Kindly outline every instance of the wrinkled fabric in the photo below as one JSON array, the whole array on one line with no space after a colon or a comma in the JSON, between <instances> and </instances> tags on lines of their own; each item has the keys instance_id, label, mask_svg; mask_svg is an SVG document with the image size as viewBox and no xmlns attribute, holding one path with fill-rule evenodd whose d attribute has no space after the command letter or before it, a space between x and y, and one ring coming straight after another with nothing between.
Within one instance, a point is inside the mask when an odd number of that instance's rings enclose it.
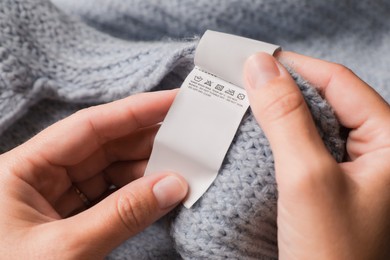
<instances>
[{"instance_id":1,"label":"wrinkled fabric","mask_svg":"<svg viewBox=\"0 0 390 260\"><path fill-rule=\"evenodd\" d=\"M390 99L387 83L389 78L390 36L389 4L384 1L272 1L243 1L203 0L197 1L91 0L33 0L2 0L0 6L0 150L4 152L23 142L38 131L81 108L118 99L135 93L178 87L193 66L193 57L198 39L207 28L244 36L281 45L285 49L345 64L376 89L386 100ZM274 176L273 157L267 139L249 111L244 118L229 150L216 180L200 200L190 209L180 207L141 233L127 241L109 255L108 259L277 259L276 214L277 190ZM298 75L291 71L310 109L320 134L328 149L338 161L342 160L344 152L344 141L340 135L338 122L329 106L312 86Z\"/></svg>"}]
</instances>

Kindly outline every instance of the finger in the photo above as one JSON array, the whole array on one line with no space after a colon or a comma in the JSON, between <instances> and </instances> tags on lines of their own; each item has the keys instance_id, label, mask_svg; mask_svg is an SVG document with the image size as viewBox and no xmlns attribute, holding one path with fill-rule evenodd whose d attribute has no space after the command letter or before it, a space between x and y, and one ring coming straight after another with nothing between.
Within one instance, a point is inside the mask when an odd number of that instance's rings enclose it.
<instances>
[{"instance_id":1,"label":"finger","mask_svg":"<svg viewBox=\"0 0 390 260\"><path fill-rule=\"evenodd\" d=\"M145 93L136 95L110 103L82 110L63 120L53 125L39 134L31 140L28 144L33 152L39 155L47 161L55 165L72 165L80 162L89 156L101 146L111 140L125 136L131 133L137 129L150 126L162 121L174 99L176 91L160 91L162 92Z\"/></svg>"},{"instance_id":2,"label":"finger","mask_svg":"<svg viewBox=\"0 0 390 260\"><path fill-rule=\"evenodd\" d=\"M4 169L7 168L12 169L12 174L19 178L32 187L44 197L50 205L54 205L58 198L72 185L65 169L44 163L37 157L31 156L25 157L19 152L15 150L21 147L19 147L1 156L2 159L0 164Z\"/></svg>"},{"instance_id":3,"label":"finger","mask_svg":"<svg viewBox=\"0 0 390 260\"><path fill-rule=\"evenodd\" d=\"M38 190L53 205L66 190L70 187L70 183L85 181L100 173L101 171L112 163L119 160L140 160L148 158L150 155L156 133L160 125L154 125L139 129L125 137L119 138L104 144L84 160L75 165L68 166L64 168L53 165L41 160L40 154L27 155L22 153L25 151L31 152L31 149L26 149L26 147L20 147L18 151L13 152L11 161L15 161L20 164L16 158L22 158L23 162L25 157L30 157L34 159L23 163L25 169L17 174L23 179ZM38 170L34 170L39 164ZM57 188L52 188L54 184Z\"/></svg>"},{"instance_id":4,"label":"finger","mask_svg":"<svg viewBox=\"0 0 390 260\"><path fill-rule=\"evenodd\" d=\"M390 127L388 123L390 120L390 108L386 101L368 85L347 68L341 65L312 58L290 52L281 52L278 57L282 61L290 66L315 86L319 88L328 102L330 103L342 125L355 130L350 132L348 146L348 152L351 158L354 159L365 153L390 145Z\"/></svg>"},{"instance_id":5,"label":"finger","mask_svg":"<svg viewBox=\"0 0 390 260\"><path fill-rule=\"evenodd\" d=\"M79 190L83 192L91 202L97 199L113 185L117 187L121 187L126 185L131 182L143 176L148 160L141 160L143 161L138 161L118 162L113 164L108 167L102 172L98 174L87 180L75 183Z\"/></svg>"},{"instance_id":6,"label":"finger","mask_svg":"<svg viewBox=\"0 0 390 260\"><path fill-rule=\"evenodd\" d=\"M73 166L68 166L67 171L69 176L73 182L80 182L88 179L100 172L113 163L118 161L141 160L149 158L152 149L155 136L160 125L154 125L154 126L138 130L134 133L128 136L114 140L104 145L83 161Z\"/></svg>"},{"instance_id":7,"label":"finger","mask_svg":"<svg viewBox=\"0 0 390 260\"><path fill-rule=\"evenodd\" d=\"M264 53L258 53L248 59L245 65L244 72L246 84L246 88L253 113L256 119L263 129L270 143L275 159L276 167L280 168L292 168L297 170L296 172L306 173L311 168L317 167L316 165L323 161L332 161L317 131L309 111L303 97L294 81L284 67L271 56ZM280 180L284 179L279 176L276 177ZM295 178L300 178L299 173Z\"/></svg>"},{"instance_id":8,"label":"finger","mask_svg":"<svg viewBox=\"0 0 390 260\"><path fill-rule=\"evenodd\" d=\"M109 182L118 187L122 187L135 180L142 177L144 175L148 160L141 160L139 161L123 162L119 162L111 165L105 169L104 173L105 175L105 179Z\"/></svg>"},{"instance_id":9,"label":"finger","mask_svg":"<svg viewBox=\"0 0 390 260\"><path fill-rule=\"evenodd\" d=\"M61 216L64 217L68 216L76 210L83 210L87 208L85 204L76 191L75 193L74 185L92 204L103 198L104 194L108 195L110 193L107 193L113 185L116 187L122 187L143 176L147 165L147 160L138 161L118 162L111 165L102 172L87 180L75 183L67 189L62 196L58 198L54 205L54 207Z\"/></svg>"},{"instance_id":10,"label":"finger","mask_svg":"<svg viewBox=\"0 0 390 260\"><path fill-rule=\"evenodd\" d=\"M349 128L355 129L362 125L368 118L377 117L389 117L389 107L385 100L373 89L347 68L341 65L313 58L290 52L280 52L278 55L279 60L288 65L307 80L315 86L319 88L327 100L335 110L336 114L343 125Z\"/></svg>"},{"instance_id":11,"label":"finger","mask_svg":"<svg viewBox=\"0 0 390 260\"><path fill-rule=\"evenodd\" d=\"M107 153L111 155L111 157L115 159L115 161L140 160L149 158L151 153L155 137L160 126L161 125L153 125L153 126L146 128L141 129L127 138L123 138L115 140L109 143L105 148Z\"/></svg>"},{"instance_id":12,"label":"finger","mask_svg":"<svg viewBox=\"0 0 390 260\"><path fill-rule=\"evenodd\" d=\"M112 194L108 197L93 207L79 214L64 220L58 228L63 237L73 237L72 243L85 246L81 249L86 254L93 258L92 254L102 255L106 254L129 238L141 231L172 209L186 196L187 190L187 185L183 178L169 173L156 174L140 178Z\"/></svg>"},{"instance_id":13,"label":"finger","mask_svg":"<svg viewBox=\"0 0 390 260\"><path fill-rule=\"evenodd\" d=\"M60 216L64 218L70 215L77 210L79 211L84 210L87 208L87 207L79 195L71 185L64 193L63 195L58 198L53 207Z\"/></svg>"}]
</instances>

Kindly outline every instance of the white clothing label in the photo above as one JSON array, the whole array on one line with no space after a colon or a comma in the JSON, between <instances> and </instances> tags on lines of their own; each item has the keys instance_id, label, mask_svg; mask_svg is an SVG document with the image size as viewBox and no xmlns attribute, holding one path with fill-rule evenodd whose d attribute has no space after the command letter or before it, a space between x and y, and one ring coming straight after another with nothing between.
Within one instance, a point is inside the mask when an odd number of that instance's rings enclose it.
<instances>
[{"instance_id":1,"label":"white clothing label","mask_svg":"<svg viewBox=\"0 0 390 260\"><path fill-rule=\"evenodd\" d=\"M242 73L244 62L250 55L262 51L272 54L280 47L249 39L217 32L207 31L198 45L195 56L195 67L185 80L163 123L156 136L151 156L145 174L150 174L165 171L171 171L182 175L189 184L189 192L184 202L187 208L191 207L206 191L215 179L228 149L233 139L239 125L249 105L248 99L243 84Z\"/></svg>"}]
</instances>

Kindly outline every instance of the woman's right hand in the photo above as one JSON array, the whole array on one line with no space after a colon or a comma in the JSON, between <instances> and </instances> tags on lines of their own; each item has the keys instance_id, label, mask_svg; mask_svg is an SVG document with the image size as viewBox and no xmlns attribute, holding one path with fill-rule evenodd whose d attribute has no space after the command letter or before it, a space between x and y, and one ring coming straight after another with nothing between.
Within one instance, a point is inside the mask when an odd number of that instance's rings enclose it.
<instances>
[{"instance_id":1,"label":"woman's right hand","mask_svg":"<svg viewBox=\"0 0 390 260\"><path fill-rule=\"evenodd\" d=\"M246 87L252 110L270 142L274 157L279 196L278 201L278 242L280 259L389 259L390 255L388 248L390 240L390 107L374 90L348 69L343 66L288 52L280 52L277 57L318 88L333 108L337 117L343 126L350 129L346 145L349 161L338 164L328 152L317 131L305 102L297 86L285 68L273 57L267 54L259 53L249 58L245 66Z\"/></svg>"}]
</instances>

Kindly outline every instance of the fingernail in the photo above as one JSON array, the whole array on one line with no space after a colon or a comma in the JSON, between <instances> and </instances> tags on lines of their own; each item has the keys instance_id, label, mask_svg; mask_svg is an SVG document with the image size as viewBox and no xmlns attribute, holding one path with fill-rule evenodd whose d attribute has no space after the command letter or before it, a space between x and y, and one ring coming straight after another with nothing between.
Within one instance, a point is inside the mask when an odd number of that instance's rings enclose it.
<instances>
[{"instance_id":1,"label":"fingernail","mask_svg":"<svg viewBox=\"0 0 390 260\"><path fill-rule=\"evenodd\" d=\"M276 77L280 76L280 72L274 58L270 55L265 53L258 53L248 58L245 64L244 72L246 79L248 87L255 89L259 88L263 86Z\"/></svg>"},{"instance_id":2,"label":"fingernail","mask_svg":"<svg viewBox=\"0 0 390 260\"><path fill-rule=\"evenodd\" d=\"M157 200L158 204L161 209L165 209L170 207L176 204L182 200L186 196L187 192L187 185L177 177L173 176L167 176L161 180L153 186L153 192Z\"/></svg>"}]
</instances>

